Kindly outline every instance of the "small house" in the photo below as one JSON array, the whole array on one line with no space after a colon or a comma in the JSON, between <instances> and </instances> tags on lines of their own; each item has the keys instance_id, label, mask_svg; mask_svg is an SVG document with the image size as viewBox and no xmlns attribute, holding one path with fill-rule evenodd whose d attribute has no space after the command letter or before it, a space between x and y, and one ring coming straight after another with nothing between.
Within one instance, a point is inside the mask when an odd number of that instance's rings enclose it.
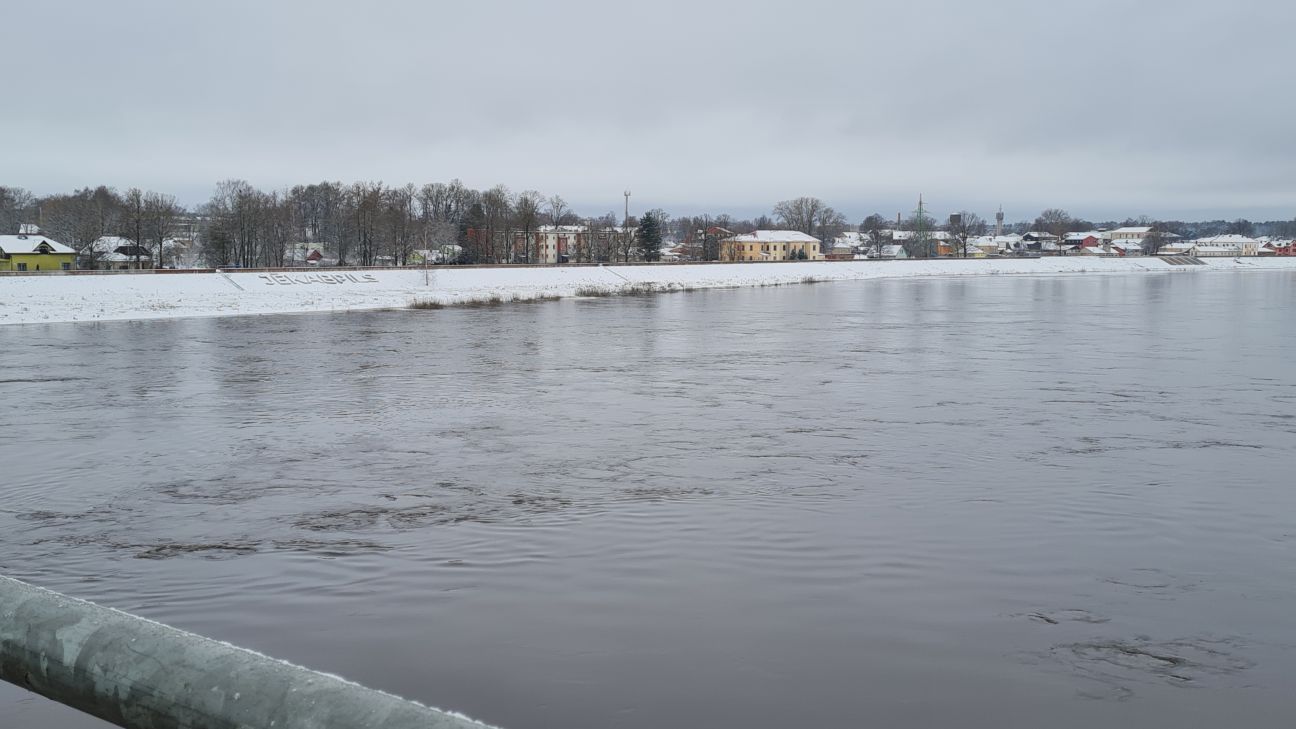
<instances>
[{"instance_id":1,"label":"small house","mask_svg":"<svg viewBox=\"0 0 1296 729\"><path fill-rule=\"evenodd\" d=\"M80 267L92 270L117 270L150 269L154 267L154 259L151 251L131 239L118 236L102 236L83 248L80 254Z\"/></svg>"},{"instance_id":2,"label":"small house","mask_svg":"<svg viewBox=\"0 0 1296 729\"><path fill-rule=\"evenodd\" d=\"M17 235L0 235L0 271L49 271L70 270L75 267L76 251L70 247L39 234L22 233Z\"/></svg>"}]
</instances>

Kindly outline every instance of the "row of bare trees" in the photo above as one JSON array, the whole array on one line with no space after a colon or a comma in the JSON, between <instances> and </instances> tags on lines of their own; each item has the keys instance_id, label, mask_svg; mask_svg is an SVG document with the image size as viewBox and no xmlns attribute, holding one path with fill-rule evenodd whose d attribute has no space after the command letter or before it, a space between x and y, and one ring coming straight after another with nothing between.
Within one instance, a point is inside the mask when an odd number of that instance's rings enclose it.
<instances>
[{"instance_id":1,"label":"row of bare trees","mask_svg":"<svg viewBox=\"0 0 1296 729\"><path fill-rule=\"evenodd\" d=\"M775 205L773 212L780 228L799 231L818 238L822 241L830 241L848 228L845 216L835 210L816 197L799 197L794 199L779 202Z\"/></svg>"},{"instance_id":2,"label":"row of bare trees","mask_svg":"<svg viewBox=\"0 0 1296 729\"><path fill-rule=\"evenodd\" d=\"M296 186L284 191L260 191L241 179L220 182L210 201L200 209L206 221L203 256L212 265L279 266L302 262L297 257L314 248L335 258L339 265L411 264L433 254L466 263L534 262L540 259L540 231L543 225L583 225L563 198L556 195L546 197L531 189L515 194L502 185L478 192L457 181L393 187L379 182L326 182Z\"/></svg>"},{"instance_id":3,"label":"row of bare trees","mask_svg":"<svg viewBox=\"0 0 1296 729\"><path fill-rule=\"evenodd\" d=\"M14 233L22 223L37 223L44 234L77 250L85 261L92 263L109 250L93 245L102 238L127 238L132 245L137 264L163 266L168 242L181 234L183 209L171 195L132 188L123 193L104 186L38 198L22 188L0 187L0 233Z\"/></svg>"},{"instance_id":4,"label":"row of bare trees","mask_svg":"<svg viewBox=\"0 0 1296 729\"><path fill-rule=\"evenodd\" d=\"M219 182L211 199L198 210L204 223L203 256L208 265L277 266L300 264L306 252L316 248L342 265L407 265L432 259L463 263L533 263L553 260L553 247L561 235L564 244L563 261L572 262L628 261L640 256L634 232L640 218L629 216L620 219L612 212L596 217L579 217L560 195L545 196L531 189L515 193L501 184L485 190L470 189L458 181L394 187L378 182L341 183L328 181L277 191L262 191L239 179ZM682 239L691 231L692 218L674 222L663 210L652 210L656 223L666 234L680 229ZM546 232L546 226L570 226L561 232Z\"/></svg>"}]
</instances>

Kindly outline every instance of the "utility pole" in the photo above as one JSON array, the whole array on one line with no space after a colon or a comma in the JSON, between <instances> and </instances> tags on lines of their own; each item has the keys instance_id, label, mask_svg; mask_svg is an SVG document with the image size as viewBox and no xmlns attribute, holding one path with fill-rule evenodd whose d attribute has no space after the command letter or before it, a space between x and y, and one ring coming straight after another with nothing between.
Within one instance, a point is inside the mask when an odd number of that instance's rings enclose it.
<instances>
[{"instance_id":1,"label":"utility pole","mask_svg":"<svg viewBox=\"0 0 1296 729\"><path fill-rule=\"evenodd\" d=\"M918 203L918 207L916 212L915 231L915 238L920 247L919 248L922 257L927 258L931 258L930 243L927 236L924 203L922 195L920 192Z\"/></svg>"},{"instance_id":2,"label":"utility pole","mask_svg":"<svg viewBox=\"0 0 1296 729\"><path fill-rule=\"evenodd\" d=\"M623 192L625 199L625 209L622 234L623 236L623 255L627 263L630 255L628 217L628 204L631 194L631 190L627 189Z\"/></svg>"}]
</instances>

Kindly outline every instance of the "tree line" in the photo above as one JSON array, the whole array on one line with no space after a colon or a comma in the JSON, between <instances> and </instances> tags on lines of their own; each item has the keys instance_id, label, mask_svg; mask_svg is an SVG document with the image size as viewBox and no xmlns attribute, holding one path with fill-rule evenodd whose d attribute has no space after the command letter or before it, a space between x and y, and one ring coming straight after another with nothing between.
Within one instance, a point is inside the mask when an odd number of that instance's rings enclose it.
<instances>
[{"instance_id":1,"label":"tree line","mask_svg":"<svg viewBox=\"0 0 1296 729\"><path fill-rule=\"evenodd\" d=\"M120 193L109 187L84 188L67 194L56 194L38 198L22 188L0 186L0 234L13 234L25 223L37 223L44 234L75 249L91 259L103 253L92 248L94 242L105 237L127 238L135 244L134 254L138 262L161 262L165 243L178 234L185 211L172 195L132 188Z\"/></svg>"},{"instance_id":2,"label":"tree line","mask_svg":"<svg viewBox=\"0 0 1296 729\"><path fill-rule=\"evenodd\" d=\"M531 263L543 261L540 232L544 226L574 226L564 259L570 262L603 262L657 259L663 240L685 245L693 259L719 260L722 237L764 229L798 230L827 242L853 228L879 246L892 229L914 232L903 243L912 257L935 255L928 234L943 229L960 242L988 232L987 221L972 211L962 211L945 221L919 210L898 221L874 213L853 227L840 212L815 197L803 196L776 203L769 214L742 220L723 214L673 217L659 208L637 216L609 213L581 217L562 197L529 190L514 192L503 184L477 191L458 181L392 186L379 182L322 182L264 191L241 179L218 182L209 201L187 210L170 194L131 188L121 192L107 185L39 197L21 188L0 186L0 233L16 233L19 224L36 222L45 234L82 252L92 260L97 253L91 244L102 237L117 236L137 243L136 256L148 255L148 264L166 265L168 240L197 241L200 261L212 266L276 267L299 264L306 249L319 249L341 265L406 265L425 256L425 251L450 251L452 263ZM1068 232L1133 225L1152 225L1160 232L1195 238L1221 234L1296 236L1296 221L1154 221L1147 218L1094 222L1072 216L1061 208L1050 208L1032 220L1007 225L1004 232L1042 231L1061 236Z\"/></svg>"}]
</instances>

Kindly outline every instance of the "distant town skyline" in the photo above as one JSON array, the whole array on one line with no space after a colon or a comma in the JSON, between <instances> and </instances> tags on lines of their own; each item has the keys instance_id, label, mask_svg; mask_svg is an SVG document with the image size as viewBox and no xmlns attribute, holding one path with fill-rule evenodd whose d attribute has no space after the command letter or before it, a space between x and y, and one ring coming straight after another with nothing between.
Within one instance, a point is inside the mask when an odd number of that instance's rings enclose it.
<instances>
[{"instance_id":1,"label":"distant town skyline","mask_svg":"<svg viewBox=\"0 0 1296 729\"><path fill-rule=\"evenodd\" d=\"M1278 1L1076 2L1044 5L1025 1L850 4L811 0L795 6L755 1L736 12L729 3L668 1L626 8L591 2L465 4L296 2L177 5L143 0L118 4L69 1L19 4L6 10L7 26L42 31L10 34L6 50L27 62L10 96L19 102L0 117L0 183L48 194L99 184L167 191L189 207L204 201L218 180L241 178L264 190L316 181L444 182L456 178L479 190L498 184L562 195L583 213L621 211L623 189L633 189L632 208L752 216L791 196L819 196L852 219L911 211L921 191L937 213L968 209L986 216L1003 204L1010 220L1027 220L1049 206L1089 219L1290 219L1296 215L1296 135L1292 135L1288 31L1296 22L1296 6Z\"/></svg>"},{"instance_id":2,"label":"distant town skyline","mask_svg":"<svg viewBox=\"0 0 1296 729\"><path fill-rule=\"evenodd\" d=\"M1134 209L1092 215L1087 209L1067 205L1064 201L1030 207L1026 204L1007 203L985 207L943 203L924 194L926 212L941 223L950 214L964 211L976 213L992 226L995 213L1002 207L1007 225L1031 222L1047 208L1062 208L1078 219L1094 222L1119 222L1144 218L1159 221L1197 222L1244 219L1254 222L1289 221L1296 219L1296 202L1288 212L1285 208L1223 211L1206 211L1182 210L1157 213ZM629 214L636 216L647 210L661 209L674 217L727 214L736 220L754 220L762 216L770 216L777 199L764 206L752 203L723 206L709 206L692 201L669 203L650 197L642 201L632 194ZM890 220L910 217L916 209L917 195L911 203L893 202L889 208L884 203L870 207L865 203L853 203L825 198L824 202L844 214L852 230L869 215L878 214ZM568 200L572 211L580 217L596 217L610 213L620 220L624 198L619 192L615 198L592 202ZM140 187L157 192L175 195L178 203L193 213L209 200L216 186L214 182L205 188L196 185L189 194L174 190ZM36 189L0 179L0 184L26 189L39 198L73 192L75 188L55 189ZM122 192L132 186L104 182L78 185L76 189L102 184ZM563 191L540 189L541 193L567 196ZM429 182L449 182L445 180L412 181L416 186ZM804 195L816 196L813 191L790 195L786 199ZM303 181L286 186L310 184L324 180ZM254 181L248 182L269 192L276 188L256 185ZM468 186L478 189L486 189L494 185ZM509 186L512 191L521 192L522 188ZM354 181L340 180L344 185Z\"/></svg>"}]
</instances>

